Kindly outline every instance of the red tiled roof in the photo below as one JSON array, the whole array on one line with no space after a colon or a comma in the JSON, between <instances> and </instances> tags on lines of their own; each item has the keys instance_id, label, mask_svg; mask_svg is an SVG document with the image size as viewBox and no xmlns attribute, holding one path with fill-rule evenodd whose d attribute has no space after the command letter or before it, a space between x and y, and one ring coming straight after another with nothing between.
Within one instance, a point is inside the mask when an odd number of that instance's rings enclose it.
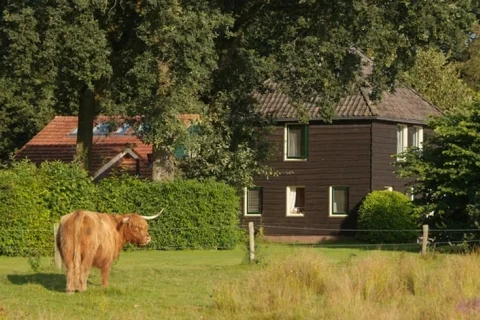
<instances>
[{"instance_id":1,"label":"red tiled roof","mask_svg":"<svg viewBox=\"0 0 480 320\"><path fill-rule=\"evenodd\" d=\"M71 162L74 158L76 147L76 143L77 135L72 133L77 127L77 116L56 116L52 121L16 153L16 159L22 159L27 158L37 164L44 161L60 160L66 162ZM99 168L111 159L127 148L131 148L139 157L140 165L140 175L146 177L151 176L151 167L149 169L148 154L152 153L152 146L144 144L139 138L128 133L124 135L113 134L107 135L94 135L92 148L91 173L95 173ZM127 171L132 171L132 165L128 158L123 160L120 166L126 167ZM101 121L106 118L100 118Z\"/></svg>"}]
</instances>

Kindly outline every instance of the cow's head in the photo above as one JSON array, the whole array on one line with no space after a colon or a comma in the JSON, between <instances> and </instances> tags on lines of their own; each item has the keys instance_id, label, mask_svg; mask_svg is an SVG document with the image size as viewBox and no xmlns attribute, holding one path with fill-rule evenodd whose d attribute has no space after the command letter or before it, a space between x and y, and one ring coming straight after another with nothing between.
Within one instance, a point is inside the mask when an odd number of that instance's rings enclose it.
<instances>
[{"instance_id":1,"label":"cow's head","mask_svg":"<svg viewBox=\"0 0 480 320\"><path fill-rule=\"evenodd\" d=\"M151 240L148 231L148 225L147 220L151 220L157 218L162 213L163 209L158 215L148 217L135 214L129 214L124 216L121 223L125 226L124 231L124 236L126 241L137 245L144 246L148 244Z\"/></svg>"}]
</instances>

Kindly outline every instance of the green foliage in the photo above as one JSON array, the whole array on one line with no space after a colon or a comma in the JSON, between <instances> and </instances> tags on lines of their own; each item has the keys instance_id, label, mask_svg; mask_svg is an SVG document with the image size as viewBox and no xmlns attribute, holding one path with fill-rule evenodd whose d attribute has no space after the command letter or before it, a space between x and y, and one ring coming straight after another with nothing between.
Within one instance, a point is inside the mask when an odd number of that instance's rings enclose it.
<instances>
[{"instance_id":1,"label":"green foliage","mask_svg":"<svg viewBox=\"0 0 480 320\"><path fill-rule=\"evenodd\" d=\"M52 227L49 210L43 196L45 192L43 184L43 179L39 178L38 170L35 165L26 161L15 163L10 170L0 170L0 255L14 255L31 256L52 254L53 250Z\"/></svg>"},{"instance_id":2,"label":"green foliage","mask_svg":"<svg viewBox=\"0 0 480 320\"><path fill-rule=\"evenodd\" d=\"M53 232L52 225L63 215L79 209L111 213L138 213L144 215L154 215L164 208L164 212L161 217L149 223L152 242L148 249L178 249L191 248L214 249L231 249L237 244L240 238L238 213L240 201L233 188L222 183L212 181L198 182L190 180L164 184L148 181L143 181L128 175L110 177L95 185L87 173L75 164L67 164L59 162L45 162L39 168L29 161L13 162L12 168L0 170L0 255L19 255L31 257L32 269L38 256L51 255L53 251Z\"/></svg>"},{"instance_id":3,"label":"green foliage","mask_svg":"<svg viewBox=\"0 0 480 320\"><path fill-rule=\"evenodd\" d=\"M401 243L414 241L418 235L416 231L394 231L397 230L413 230L417 228L416 221L413 210L413 206L410 200L400 192L383 190L384 191L374 191L367 196L362 203L359 210L358 227L360 231L356 234L359 239L369 241L373 243ZM392 230L391 232L379 231L374 230ZM371 231L363 231L365 230L373 230Z\"/></svg>"},{"instance_id":4,"label":"green foliage","mask_svg":"<svg viewBox=\"0 0 480 320\"><path fill-rule=\"evenodd\" d=\"M87 88L95 94L95 108L98 113L137 116L137 128L143 123L141 138L150 143L160 152L154 154L157 160L161 160L160 154L173 156L175 146L184 144L185 128L177 116L182 113L201 113L203 123L212 128L206 141L215 138L220 147L217 152L195 162L195 167L185 176L217 179L236 184L248 182L252 176L266 171L262 166L266 157L264 128L268 123L259 121L252 93L264 90L268 79L278 84L278 88L291 97L293 105L303 107L313 96L321 98L319 116L329 120L332 115L332 105L351 88L363 81L358 75L362 67L360 59L350 48L356 46L375 58L373 73L370 79L375 96L382 90L393 86L399 73L412 66L418 49L430 45L454 52L462 51L477 7L468 0L455 1L455 5L434 0L420 1L311 1L281 0L219 1L197 0L174 1L164 0L136 1L27 1L5 0L0 11L0 92L0 104L4 112L0 113L0 158L25 142L55 113L77 114L79 109L92 104L78 105Z\"/></svg>"},{"instance_id":5,"label":"green foliage","mask_svg":"<svg viewBox=\"0 0 480 320\"><path fill-rule=\"evenodd\" d=\"M44 162L40 165L38 173L43 182L44 191L42 197L48 208L52 221L56 221L63 215L80 209L87 210L95 210L95 203L94 199L95 193L95 186L92 182L92 178L88 176L87 172L74 163L65 163L58 161L52 162Z\"/></svg>"},{"instance_id":6,"label":"green foliage","mask_svg":"<svg viewBox=\"0 0 480 320\"><path fill-rule=\"evenodd\" d=\"M163 208L165 209L161 217L150 222L150 233L152 240L151 249L164 249L207 248L230 249L236 245L239 239L238 222L239 199L234 189L222 183L212 181L198 182L191 180L179 180L172 183L163 183L143 181L127 176L103 179L98 185L97 206L101 211L122 213L135 212L145 215L152 215L157 213Z\"/></svg>"},{"instance_id":7,"label":"green foliage","mask_svg":"<svg viewBox=\"0 0 480 320\"><path fill-rule=\"evenodd\" d=\"M475 95L473 90L469 88L465 82L460 78L460 74L455 64L447 61L447 57L440 51L432 48L419 52L414 67L403 76L404 80L411 86L420 93L428 100L443 110L450 110L461 107L467 103L471 103Z\"/></svg>"},{"instance_id":8,"label":"green foliage","mask_svg":"<svg viewBox=\"0 0 480 320\"><path fill-rule=\"evenodd\" d=\"M40 268L41 260L41 258L39 254L37 254L29 256L27 261L29 265L33 272L38 272Z\"/></svg>"},{"instance_id":9,"label":"green foliage","mask_svg":"<svg viewBox=\"0 0 480 320\"><path fill-rule=\"evenodd\" d=\"M413 149L405 154L405 161L397 163L399 176L412 180L413 193L420 195L415 201L419 209L424 215L434 211L434 215L425 220L438 229L476 229L480 227L480 188L477 182L480 178L480 172L478 168L480 161L480 102L475 102L467 106L464 110L448 113L443 117L432 119L429 124L436 134L429 135L424 142L422 150ZM463 241L479 238L479 232L452 232L448 233L438 233L437 239Z\"/></svg>"},{"instance_id":10,"label":"green foliage","mask_svg":"<svg viewBox=\"0 0 480 320\"><path fill-rule=\"evenodd\" d=\"M460 68L462 77L469 86L476 91L480 91L480 32L480 24L475 24L472 28L472 40L469 44L464 61L460 64Z\"/></svg>"}]
</instances>

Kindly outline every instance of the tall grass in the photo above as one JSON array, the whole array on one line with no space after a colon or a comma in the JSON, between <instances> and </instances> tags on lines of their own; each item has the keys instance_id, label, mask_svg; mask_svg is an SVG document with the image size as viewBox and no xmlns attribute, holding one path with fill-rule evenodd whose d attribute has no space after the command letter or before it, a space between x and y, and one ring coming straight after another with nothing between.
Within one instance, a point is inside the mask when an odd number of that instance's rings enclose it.
<instances>
[{"instance_id":1,"label":"tall grass","mask_svg":"<svg viewBox=\"0 0 480 320\"><path fill-rule=\"evenodd\" d=\"M410 319L480 319L480 278L478 274L480 263L480 255L431 256L427 259L412 255L386 256L380 252L364 257L352 257L345 262L339 263L330 262L317 253L310 251L295 255L286 260L273 262L260 270L253 271L246 280L221 284L214 296L214 309L218 317L236 319Z\"/></svg>"}]
</instances>

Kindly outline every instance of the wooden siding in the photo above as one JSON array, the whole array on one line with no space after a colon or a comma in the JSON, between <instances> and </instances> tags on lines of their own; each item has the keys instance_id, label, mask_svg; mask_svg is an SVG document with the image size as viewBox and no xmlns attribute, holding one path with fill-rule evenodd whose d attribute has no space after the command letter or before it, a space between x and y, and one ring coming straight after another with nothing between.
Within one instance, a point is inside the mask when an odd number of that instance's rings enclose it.
<instances>
[{"instance_id":1,"label":"wooden siding","mask_svg":"<svg viewBox=\"0 0 480 320\"><path fill-rule=\"evenodd\" d=\"M396 158L391 156L397 153L397 130L398 124L402 124L404 123L384 122L376 121L372 123L372 190L383 190L387 186L391 186L395 190L404 193L407 191L408 187L406 187L407 180L397 178L393 164ZM408 146L412 146L413 136L413 125L408 125Z\"/></svg>"},{"instance_id":2,"label":"wooden siding","mask_svg":"<svg viewBox=\"0 0 480 320\"><path fill-rule=\"evenodd\" d=\"M351 121L345 124L310 124L309 129L309 148L307 161L283 161L284 126L278 126L270 138L278 147L274 157L269 164L280 172L280 176L267 179L263 178L254 179L255 186L263 187L263 213L261 217L245 217L245 221L253 221L265 225L265 233L269 235L288 235L336 234L332 232L318 229L345 229L356 228L356 212L361 201L370 190L371 176L371 123L366 121L362 122L355 122ZM348 217L329 217L329 186L349 186L349 206L350 212ZM303 217L286 217L286 192L287 186L304 186L306 193L306 211Z\"/></svg>"}]
</instances>

